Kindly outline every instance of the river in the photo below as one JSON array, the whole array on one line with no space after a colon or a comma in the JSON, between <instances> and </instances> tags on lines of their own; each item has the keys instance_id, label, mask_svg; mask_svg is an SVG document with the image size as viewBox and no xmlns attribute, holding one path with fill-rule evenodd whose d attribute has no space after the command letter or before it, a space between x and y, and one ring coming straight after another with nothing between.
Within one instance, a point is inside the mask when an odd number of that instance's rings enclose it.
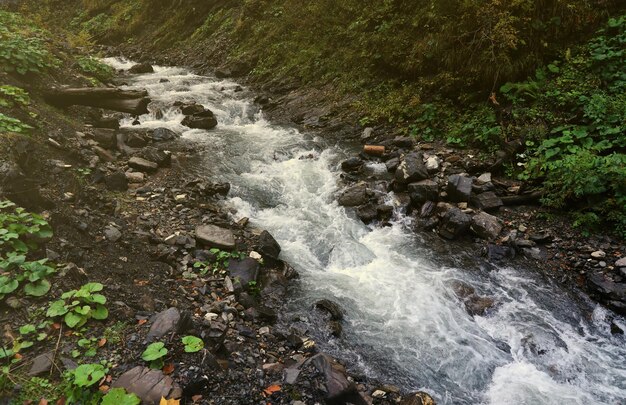
<instances>
[{"instance_id":1,"label":"river","mask_svg":"<svg viewBox=\"0 0 626 405\"><path fill-rule=\"evenodd\" d=\"M444 253L431 247L430 239L411 232L401 211L396 213L391 227L367 227L348 210L337 205L335 197L339 189L340 161L355 152L350 145L335 145L313 135L268 122L252 100L253 94L231 81L196 75L183 68L157 66L152 74L129 76L130 88L147 88L154 103L165 114L158 120L153 113L140 117L140 128L170 128L196 144L201 158L195 173L213 181L227 181L233 186L227 201L235 218L248 217L253 225L268 230L282 246L282 258L294 266L301 276L293 285L282 322L304 327L313 321L310 308L319 297L338 302L345 312L343 337L334 339L322 331L312 332L320 348L347 362L355 370L397 385L406 390L424 390L432 394L439 404L626 404L626 338L611 334L609 321L614 315L600 306L564 290L529 268L497 267L474 258L471 252ZM452 280L462 280L474 286L479 293L496 298L497 306L485 316L469 316L449 286ZM181 125L182 115L172 104L176 101L196 101L214 112L220 125L212 131L192 130ZM116 69L128 69L133 62L110 58L104 60ZM626 330L626 322L618 317L614 321ZM123 126L133 125L130 118L122 121ZM381 170L381 166L371 165L368 170Z\"/></svg>"}]
</instances>

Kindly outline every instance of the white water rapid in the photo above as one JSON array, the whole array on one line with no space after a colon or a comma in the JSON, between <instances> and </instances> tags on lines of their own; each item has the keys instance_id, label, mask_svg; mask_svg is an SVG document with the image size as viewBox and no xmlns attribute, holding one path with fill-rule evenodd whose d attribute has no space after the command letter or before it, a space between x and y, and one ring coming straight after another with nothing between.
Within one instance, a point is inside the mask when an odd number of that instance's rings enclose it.
<instances>
[{"instance_id":1,"label":"white water rapid","mask_svg":"<svg viewBox=\"0 0 626 405\"><path fill-rule=\"evenodd\" d=\"M196 143L203 163L194 170L213 181L229 181L233 186L227 203L236 211L235 217L249 217L254 225L269 231L282 246L282 257L296 268L301 276L291 291L285 322L307 325L311 306L318 298L329 298L345 309L344 334L336 339L323 334L316 336L318 345L348 362L355 369L408 390L424 390L435 396L439 404L555 404L626 404L626 340L623 335L611 335L609 320L614 316L599 306L572 296L530 269L499 268L479 261L466 253L435 253L428 240L409 232L400 212L392 226L379 228L366 226L335 202L339 178L338 163L350 152L310 135L267 122L247 92L231 81L199 76L179 67L155 67L155 73L128 77L131 88L147 88L155 106L164 112L163 119L151 114L140 117L142 128L168 127ZM451 280L463 280L474 286L480 294L496 298L497 306L485 316L469 316L449 286ZM171 105L176 101L196 101L214 112L220 125L213 131L191 130L181 125L182 115ZM117 59L104 60L118 69L131 67L130 62ZM612 321L626 329L625 321L617 317ZM131 118L121 123L130 127Z\"/></svg>"}]
</instances>

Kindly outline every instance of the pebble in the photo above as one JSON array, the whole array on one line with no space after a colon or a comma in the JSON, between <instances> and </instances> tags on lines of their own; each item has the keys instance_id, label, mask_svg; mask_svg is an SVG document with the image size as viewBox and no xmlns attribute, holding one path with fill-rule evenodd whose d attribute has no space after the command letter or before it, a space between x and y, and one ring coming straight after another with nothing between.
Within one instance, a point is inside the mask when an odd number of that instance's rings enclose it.
<instances>
[{"instance_id":1,"label":"pebble","mask_svg":"<svg viewBox=\"0 0 626 405\"><path fill-rule=\"evenodd\" d=\"M600 250L590 253L593 258L599 259L597 258L602 258L606 257L606 253L604 251Z\"/></svg>"},{"instance_id":2,"label":"pebble","mask_svg":"<svg viewBox=\"0 0 626 405\"><path fill-rule=\"evenodd\" d=\"M258 331L260 335L265 335L270 333L270 328L266 326L262 327L258 330Z\"/></svg>"}]
</instances>

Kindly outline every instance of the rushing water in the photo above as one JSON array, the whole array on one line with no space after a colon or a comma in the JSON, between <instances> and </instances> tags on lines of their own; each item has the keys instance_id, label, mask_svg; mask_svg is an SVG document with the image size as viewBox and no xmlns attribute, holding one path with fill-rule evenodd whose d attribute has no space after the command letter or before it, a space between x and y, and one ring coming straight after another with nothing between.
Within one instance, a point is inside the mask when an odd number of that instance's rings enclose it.
<instances>
[{"instance_id":1,"label":"rushing water","mask_svg":"<svg viewBox=\"0 0 626 405\"><path fill-rule=\"evenodd\" d=\"M195 169L199 175L233 184L228 204L236 210L235 217L249 217L254 225L269 230L283 247L282 257L295 267L302 277L291 293L286 320L306 326L310 319L311 304L321 297L337 301L345 311L344 334L337 340L323 334L316 336L322 349L337 354L356 368L409 390L426 389L442 404L626 404L626 338L610 333L610 319L624 328L626 323L600 307L572 296L530 269L500 268L468 258L463 253L440 255L431 250L429 241L407 231L406 220L399 212L392 226L379 228L365 226L350 212L335 203L339 177L338 163L350 152L312 136L267 122L247 91L240 91L235 82L195 75L182 68L156 67L156 73L131 77L131 87L147 88L153 100L152 108L160 108L165 115L158 120L153 113L140 117L142 128L167 127L198 143L203 165ZM469 316L449 286L451 280L463 280L473 285L482 294L497 298L497 307L485 316ZM196 101L215 112L220 125L213 131L191 130L181 125L182 115L172 104L176 101ZM117 59L105 60L116 68L129 68L133 63ZM131 118L121 123L130 127Z\"/></svg>"}]
</instances>

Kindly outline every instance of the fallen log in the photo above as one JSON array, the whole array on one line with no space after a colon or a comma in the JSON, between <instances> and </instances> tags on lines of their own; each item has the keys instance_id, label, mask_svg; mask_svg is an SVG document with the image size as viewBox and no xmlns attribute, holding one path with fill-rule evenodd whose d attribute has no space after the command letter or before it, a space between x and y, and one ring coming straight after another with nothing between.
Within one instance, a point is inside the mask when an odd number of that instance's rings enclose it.
<instances>
[{"instance_id":1,"label":"fallen log","mask_svg":"<svg viewBox=\"0 0 626 405\"><path fill-rule=\"evenodd\" d=\"M517 195L511 196L507 196L501 197L502 203L506 206L523 205L535 203L539 201L543 196L543 192L538 191L527 194Z\"/></svg>"},{"instance_id":2,"label":"fallen log","mask_svg":"<svg viewBox=\"0 0 626 405\"><path fill-rule=\"evenodd\" d=\"M61 88L51 90L45 93L44 98L49 103L61 107L65 107L73 105L80 105L106 109L116 111L137 115L148 114L147 106L150 102L147 91L125 90L117 88Z\"/></svg>"}]
</instances>

